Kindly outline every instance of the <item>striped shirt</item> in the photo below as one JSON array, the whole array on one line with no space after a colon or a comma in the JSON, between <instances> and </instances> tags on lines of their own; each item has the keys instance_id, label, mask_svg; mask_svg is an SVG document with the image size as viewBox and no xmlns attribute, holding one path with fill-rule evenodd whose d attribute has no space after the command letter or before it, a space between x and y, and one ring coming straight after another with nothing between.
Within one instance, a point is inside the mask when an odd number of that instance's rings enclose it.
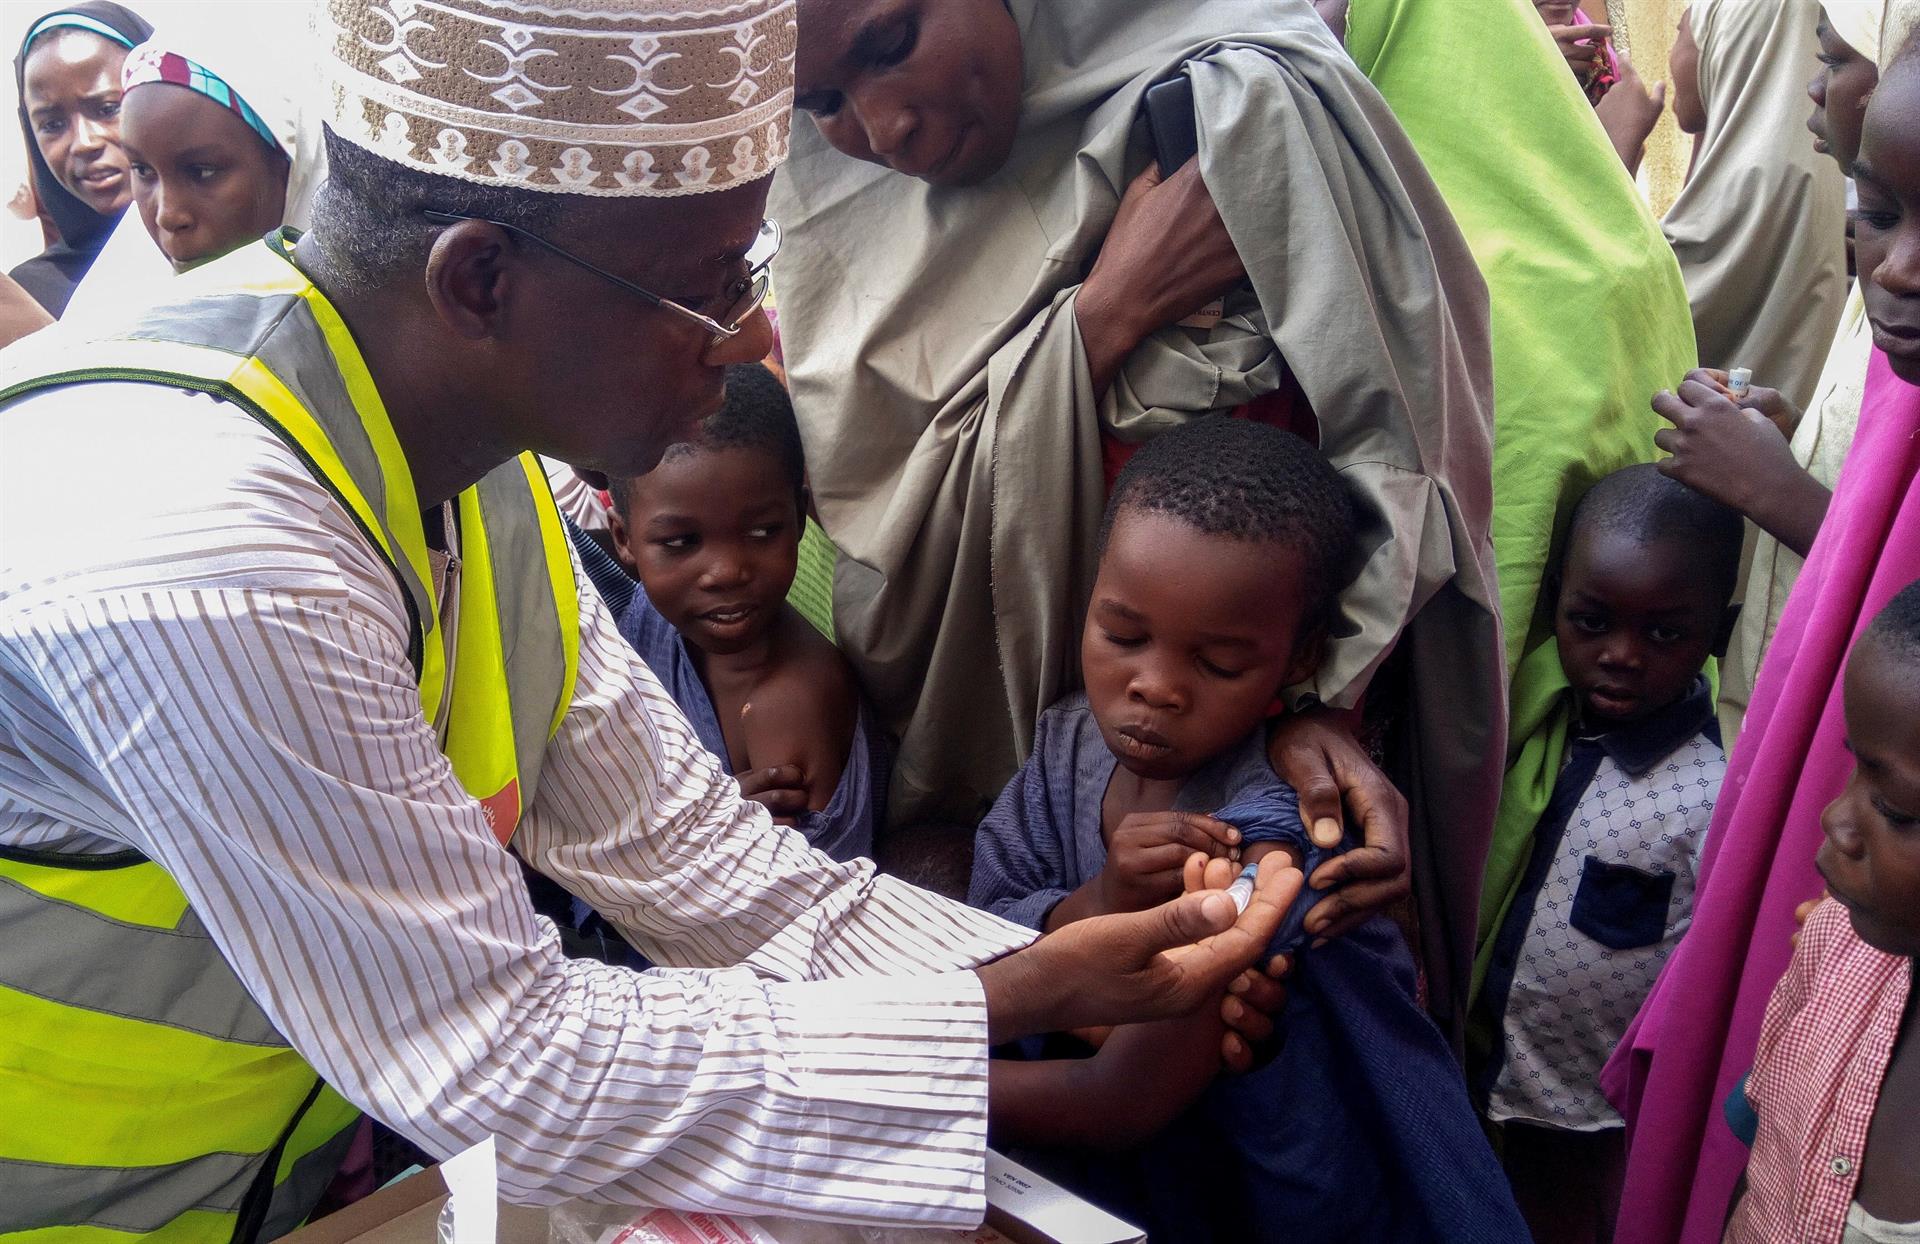
<instances>
[{"instance_id":1,"label":"striped shirt","mask_svg":"<svg viewBox=\"0 0 1920 1244\"><path fill-rule=\"evenodd\" d=\"M142 385L94 384L31 396L0 414L0 846L90 852L136 848L167 868L269 1019L342 1095L440 1155L495 1134L504 1192L518 1200L579 1196L669 1206L905 1223L970 1224L983 1216L987 1014L974 966L1031 940L1030 932L875 874L871 862L833 863L743 798L616 630L594 591L582 592L578 689L514 840L514 851L610 918L663 970L641 973L564 958L553 925L533 913L518 871L437 748L409 664L407 610L391 573L333 498L277 439L238 409L201 395ZM71 506L75 486L97 504Z\"/></svg>"},{"instance_id":2,"label":"striped shirt","mask_svg":"<svg viewBox=\"0 0 1920 1244\"><path fill-rule=\"evenodd\" d=\"M1727 1238L1740 1244L1841 1244L1879 1093L1898 1038L1912 980L1913 960L1874 949L1857 936L1844 906L1828 898L1808 918L1789 966L1769 1000L1746 1093L1760 1119L1747 1169L1747 1190L1733 1216Z\"/></svg>"}]
</instances>

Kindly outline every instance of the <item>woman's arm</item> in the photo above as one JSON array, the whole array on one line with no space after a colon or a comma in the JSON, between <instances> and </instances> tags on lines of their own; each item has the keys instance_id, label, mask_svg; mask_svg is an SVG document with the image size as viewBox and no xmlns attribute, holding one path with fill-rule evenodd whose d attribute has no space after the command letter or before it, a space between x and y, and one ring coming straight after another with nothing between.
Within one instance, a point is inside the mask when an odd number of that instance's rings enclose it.
<instances>
[{"instance_id":1,"label":"woman's arm","mask_svg":"<svg viewBox=\"0 0 1920 1244\"><path fill-rule=\"evenodd\" d=\"M1156 166L1151 165L1129 184L1094 264L1075 300L1075 317L1086 354L1094 395L1103 398L1128 355L1149 335L1193 313L1246 279L1244 268L1200 174L1196 157L1163 182Z\"/></svg>"}]
</instances>

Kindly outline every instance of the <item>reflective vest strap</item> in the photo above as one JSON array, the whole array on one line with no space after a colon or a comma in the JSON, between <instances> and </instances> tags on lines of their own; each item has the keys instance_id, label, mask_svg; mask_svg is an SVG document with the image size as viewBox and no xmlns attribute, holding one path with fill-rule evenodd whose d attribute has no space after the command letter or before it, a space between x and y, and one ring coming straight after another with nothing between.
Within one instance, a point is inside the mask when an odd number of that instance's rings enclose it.
<instances>
[{"instance_id":1,"label":"reflective vest strap","mask_svg":"<svg viewBox=\"0 0 1920 1244\"><path fill-rule=\"evenodd\" d=\"M275 1185L268 1211L257 1238L263 1241L272 1241L300 1226L339 1171L356 1134L361 1112L328 1087L323 1086L316 1100L300 1118L287 1143L275 1171Z\"/></svg>"},{"instance_id":2,"label":"reflective vest strap","mask_svg":"<svg viewBox=\"0 0 1920 1244\"><path fill-rule=\"evenodd\" d=\"M431 574L421 518L405 468L398 473L405 487L395 485L396 472L386 463L379 464L387 506L377 516L365 492L334 446L337 433L323 427L307 404L303 403L259 357L246 359L234 372L232 383L247 397L255 413L295 446L318 478L347 508L399 578L411 603L418 640L411 657L419 676L422 711L431 721L444 691L445 659L436 601L429 589ZM396 528L392 522L397 492L406 519ZM401 573L402 560L410 573Z\"/></svg>"},{"instance_id":3,"label":"reflective vest strap","mask_svg":"<svg viewBox=\"0 0 1920 1244\"><path fill-rule=\"evenodd\" d=\"M113 918L99 909L36 888L34 878L12 864L0 864L0 935L17 939L0 958L0 986L42 1000L252 1047L282 1048L286 1045L246 991L197 920L170 927L135 923ZM179 892L157 865L144 864L138 873ZM186 915L183 894L177 908Z\"/></svg>"},{"instance_id":4,"label":"reflective vest strap","mask_svg":"<svg viewBox=\"0 0 1920 1244\"><path fill-rule=\"evenodd\" d=\"M574 568L570 541L552 496L550 481L536 456L524 453L519 460L534 502L554 600L559 603L560 642L566 660L563 679L548 728L549 739L556 735L573 694L578 673L580 587Z\"/></svg>"},{"instance_id":5,"label":"reflective vest strap","mask_svg":"<svg viewBox=\"0 0 1920 1244\"><path fill-rule=\"evenodd\" d=\"M510 839L522 809L513 710L501 632L503 618L493 604L497 597L494 556L478 488L469 488L457 498L463 603L456 639L456 676L446 724L445 751L461 784L480 801L491 830L503 845Z\"/></svg>"}]
</instances>

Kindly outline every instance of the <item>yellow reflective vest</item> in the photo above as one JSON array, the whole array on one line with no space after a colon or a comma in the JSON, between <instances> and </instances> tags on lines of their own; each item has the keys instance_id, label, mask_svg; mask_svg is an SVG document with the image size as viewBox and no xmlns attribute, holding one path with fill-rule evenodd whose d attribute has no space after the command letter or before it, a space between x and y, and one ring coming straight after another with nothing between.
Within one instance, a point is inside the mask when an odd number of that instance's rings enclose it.
<instances>
[{"instance_id":1,"label":"yellow reflective vest","mask_svg":"<svg viewBox=\"0 0 1920 1244\"><path fill-rule=\"evenodd\" d=\"M268 1241L300 1224L336 1171L359 1116L272 1027L164 869L136 851L92 855L0 848L0 1241L10 1244L112 1244L141 1236L160 1244ZM205 392L244 408L290 447L332 493L390 567L411 615L410 653L425 715L462 786L478 800L503 844L537 788L541 758L570 701L578 656L578 597L568 543L541 468L530 454L503 464L457 497L449 543L461 562L457 616L443 619L411 475L367 367L340 316L290 258L294 235L284 232L181 279L182 297L103 337L14 352L0 376L0 410L28 392L96 381L139 381Z\"/></svg>"}]
</instances>

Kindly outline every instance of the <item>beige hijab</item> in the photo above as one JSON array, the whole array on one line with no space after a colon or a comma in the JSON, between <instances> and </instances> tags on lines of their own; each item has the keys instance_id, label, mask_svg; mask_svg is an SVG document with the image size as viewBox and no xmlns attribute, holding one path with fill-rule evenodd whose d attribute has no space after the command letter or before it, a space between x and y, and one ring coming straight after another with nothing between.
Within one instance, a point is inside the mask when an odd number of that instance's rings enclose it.
<instances>
[{"instance_id":1,"label":"beige hijab","mask_svg":"<svg viewBox=\"0 0 1920 1244\"><path fill-rule=\"evenodd\" d=\"M1804 88L1817 67L1818 0L1695 0L1690 9L1692 30L1700 49L1699 78L1707 119L1689 180L1663 222L1688 288L1702 365L1750 368L1802 408L1810 401L1845 297L1844 180L1830 158L1813 152L1804 124L1809 107Z\"/></svg>"},{"instance_id":2,"label":"beige hijab","mask_svg":"<svg viewBox=\"0 0 1920 1244\"><path fill-rule=\"evenodd\" d=\"M1851 288L1813 397L1795 431L1791 445L1796 461L1831 490L1853 442L1873 343L1857 281ZM1731 754L1755 685L1760 663L1771 642L1803 560L1766 532L1758 532L1741 598L1743 610L1723 664L1719 712L1723 743ZM1858 51L1876 51L1882 73L1920 18L1920 0L1856 0L1827 0L1826 11L1832 27Z\"/></svg>"},{"instance_id":3,"label":"beige hijab","mask_svg":"<svg viewBox=\"0 0 1920 1244\"><path fill-rule=\"evenodd\" d=\"M1473 903L1503 755L1504 677L1489 539L1491 379L1485 286L1445 205L1385 103L1304 0L1011 0L1027 59L1021 131L1006 167L981 186L944 190L838 154L802 119L769 209L789 232L776 272L783 340L819 511L843 556L834 601L840 638L902 746L893 784L896 818L972 815L995 796L1027 752L1037 714L1076 683L1080 620L1095 571L1096 530L1105 499L1101 431L1133 441L1276 388L1290 366L1318 417L1322 445L1362 505L1364 536L1331 649L1316 679L1293 697L1353 705L1396 642L1408 655L1412 705L1404 714L1416 822L1450 844L1425 856L1450 876L1425 888L1451 911L1430 913L1437 944L1458 916L1471 946ZM1150 158L1137 115L1143 89L1184 63L1194 83L1201 169L1253 281L1215 330L1165 329L1136 350L1103 402L1092 396L1072 302L1129 180Z\"/></svg>"}]
</instances>

